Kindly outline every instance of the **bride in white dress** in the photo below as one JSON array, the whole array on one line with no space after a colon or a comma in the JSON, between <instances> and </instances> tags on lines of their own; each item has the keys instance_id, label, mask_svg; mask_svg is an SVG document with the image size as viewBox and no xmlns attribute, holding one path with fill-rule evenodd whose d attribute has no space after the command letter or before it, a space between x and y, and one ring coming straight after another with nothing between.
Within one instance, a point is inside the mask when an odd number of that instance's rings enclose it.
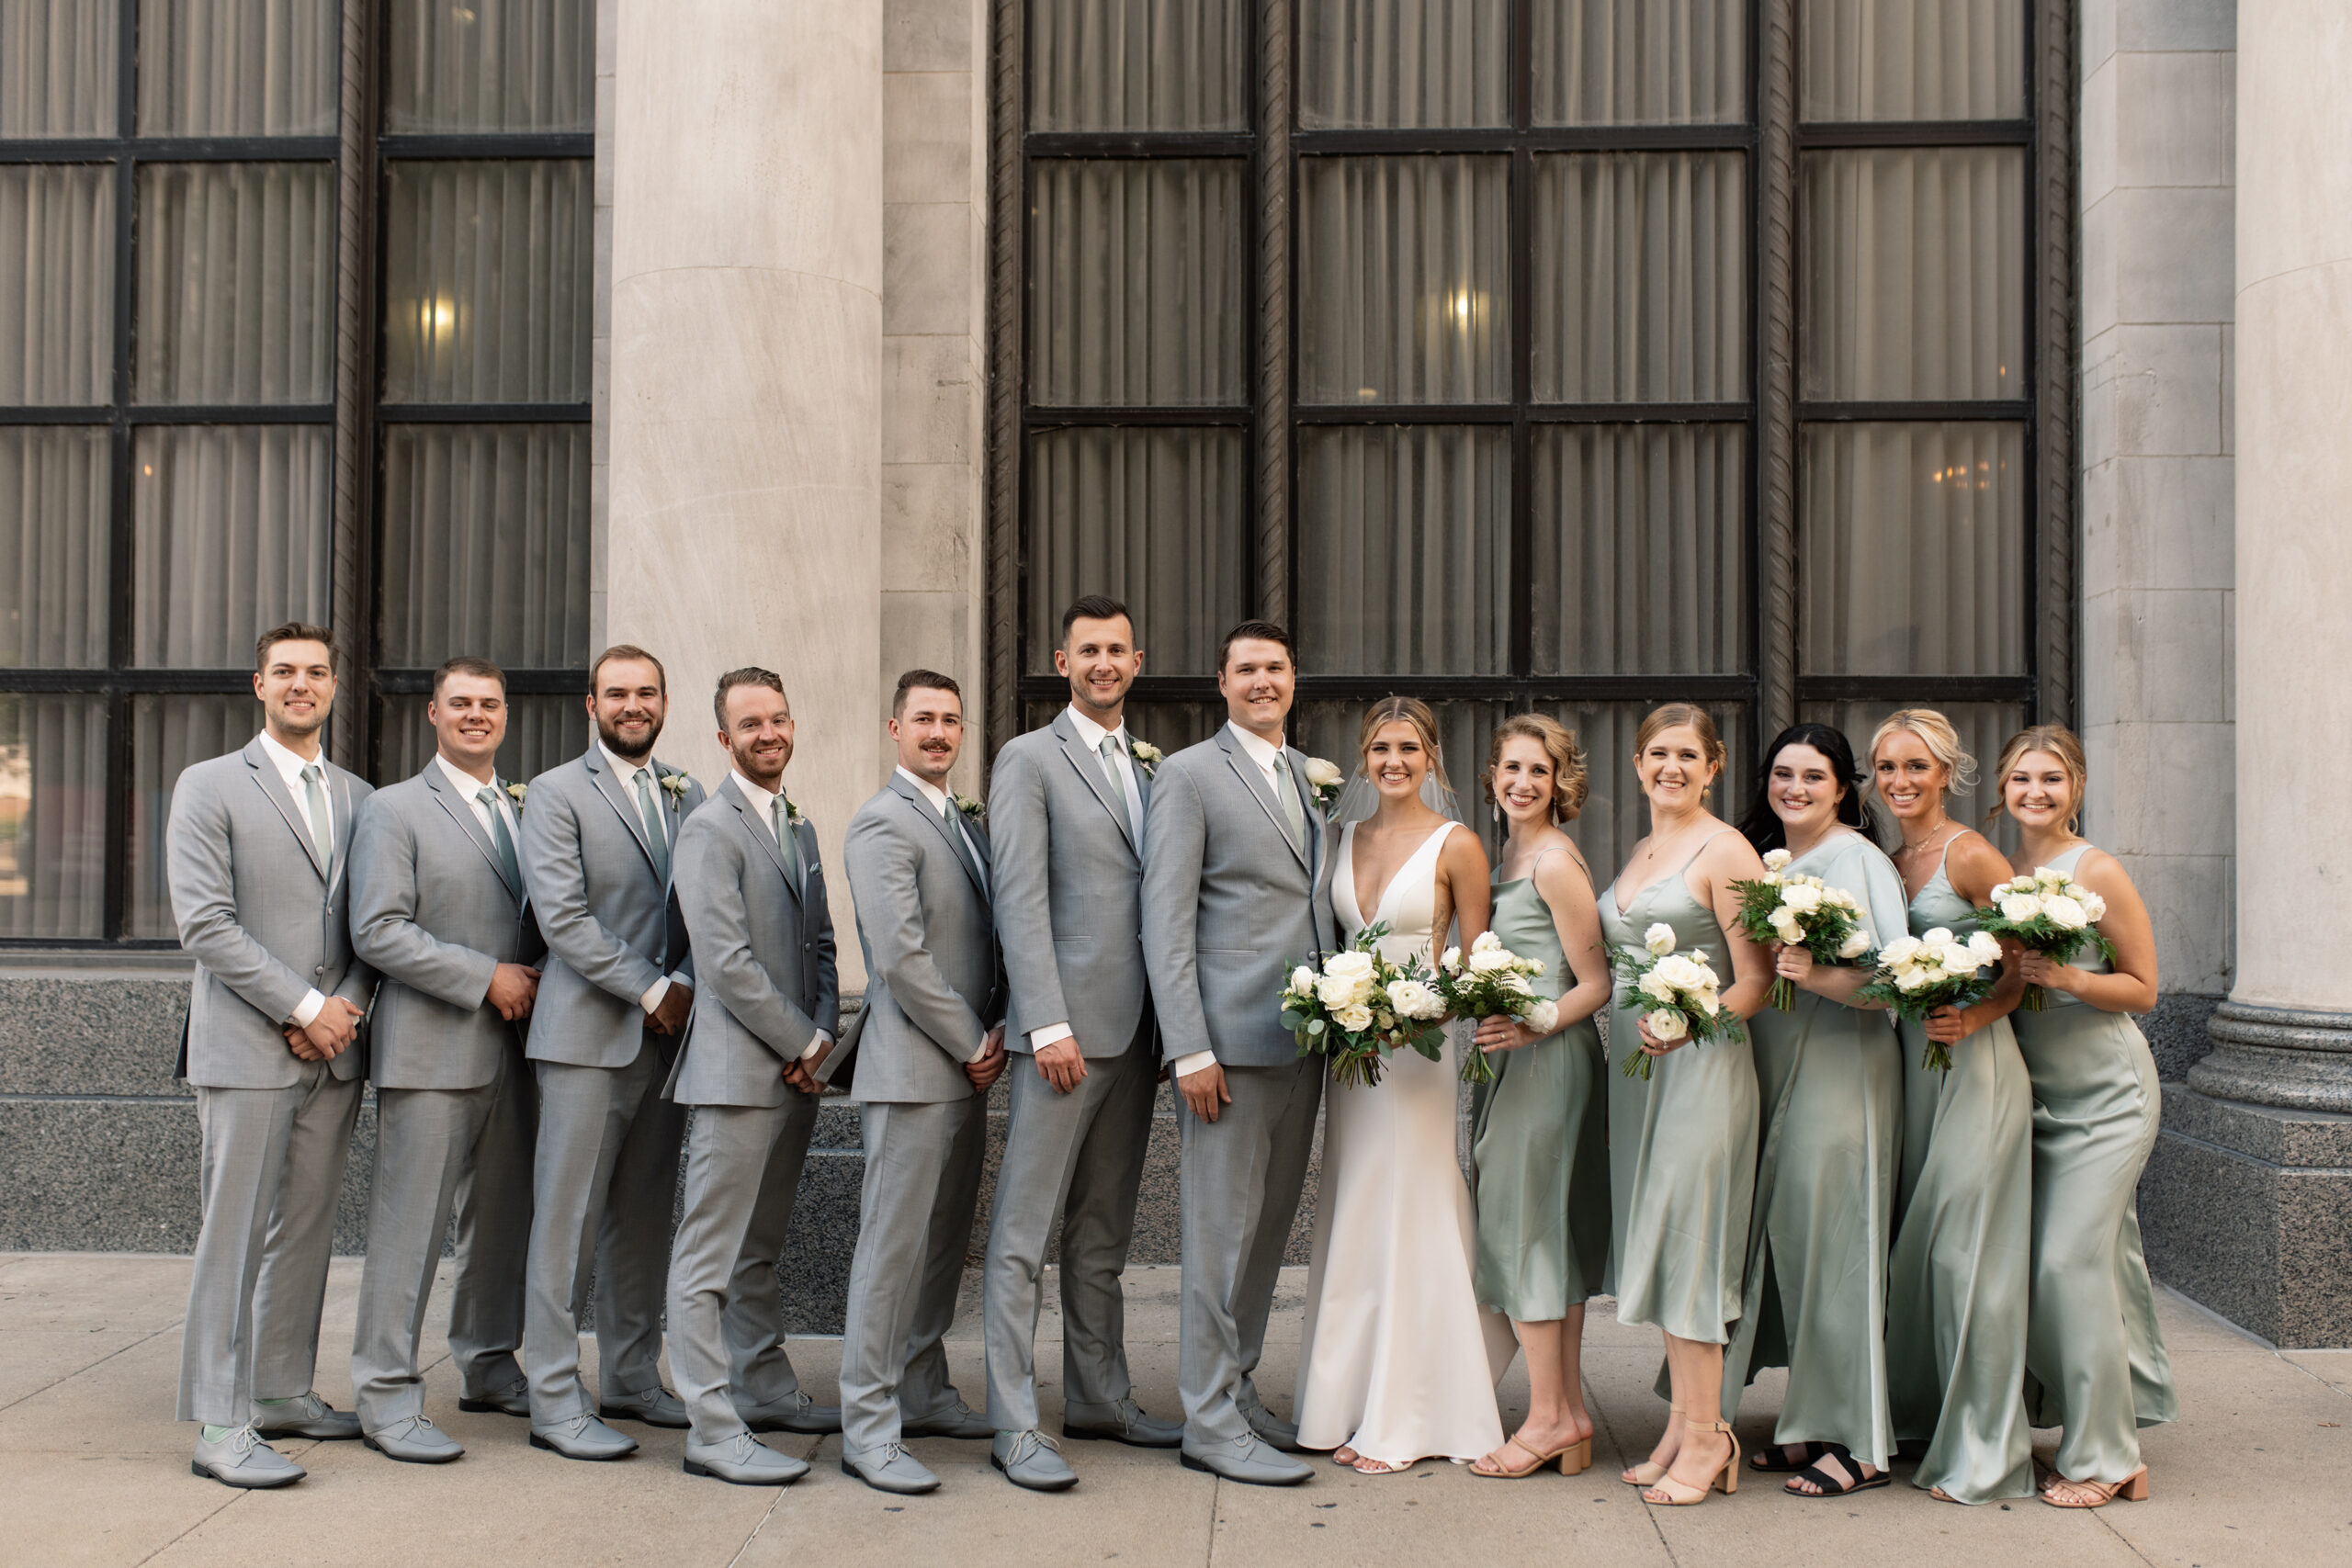
<instances>
[{"instance_id":1,"label":"bride in white dress","mask_svg":"<svg viewBox=\"0 0 2352 1568\"><path fill-rule=\"evenodd\" d=\"M1452 1032L1438 1063L1409 1050L1395 1053L1376 1086L1329 1089L1296 1401L1300 1444L1368 1474L1398 1472L1425 1456L1470 1461L1498 1448L1503 1437L1494 1390L1516 1347L1508 1320L1479 1308L1472 1284L1476 1221L1456 1149L1458 1048ZM1432 715L1424 703L1392 696L1367 713L1360 739L1364 771L1379 795L1374 815L1343 831L1333 884L1333 905L1344 937L1385 920L1384 953L1430 963L1433 933L1458 922L1464 946L1486 929L1489 906L1488 866L1476 836L1422 803L1421 785L1433 768L1443 784Z\"/></svg>"}]
</instances>

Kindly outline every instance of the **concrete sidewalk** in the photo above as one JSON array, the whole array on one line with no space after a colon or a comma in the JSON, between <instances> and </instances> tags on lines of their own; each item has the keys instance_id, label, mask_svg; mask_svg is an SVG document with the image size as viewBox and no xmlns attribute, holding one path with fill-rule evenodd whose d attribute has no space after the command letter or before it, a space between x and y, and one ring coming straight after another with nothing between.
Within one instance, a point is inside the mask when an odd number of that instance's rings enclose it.
<instances>
[{"instance_id":1,"label":"concrete sidewalk","mask_svg":"<svg viewBox=\"0 0 2352 1568\"><path fill-rule=\"evenodd\" d=\"M2278 1354L2166 1292L2161 1299L2185 1419L2146 1434L2154 1500L2069 1513L2030 1501L1971 1509L1939 1504L1905 1483L1836 1502L1785 1497L1763 1476L1696 1509L1650 1509L1615 1475L1655 1439L1665 1411L1648 1389L1659 1358L1655 1336L1597 1313L1588 1337L1588 1381L1600 1427L1593 1470L1579 1478L1485 1483L1445 1462L1374 1479L1323 1466L1309 1484L1282 1491L1236 1486L1180 1467L1172 1455L1084 1442L1065 1450L1085 1479L1072 1493L1046 1497L1016 1491L988 1467L985 1443L927 1439L913 1447L945 1482L930 1498L888 1499L840 1473L837 1439L785 1439L817 1468L789 1490L741 1489L682 1474L683 1433L628 1427L645 1445L633 1460L596 1466L527 1449L522 1421L459 1413L442 1343L446 1287L430 1316L428 1413L469 1449L450 1467L401 1466L354 1444L280 1444L311 1470L310 1479L280 1493L236 1494L187 1472L192 1429L171 1421L187 1259L119 1255L0 1255L0 1562L15 1564L652 1563L667 1568L732 1564L1605 1564L2020 1562L2215 1567L2352 1562L2352 1351ZM1130 1350L1147 1407L1175 1412L1175 1270L1142 1268L1128 1277ZM357 1259L336 1260L328 1298L319 1390L345 1408ZM1283 1404L1295 1371L1299 1279L1291 1271L1261 1382ZM976 1289L969 1289L950 1350L962 1391L983 1399ZM811 1338L792 1348L811 1391L831 1399L839 1343ZM1781 1390L1777 1372L1758 1382L1739 1424L1743 1444L1767 1439ZM1046 1345L1048 1426L1057 1425L1058 1350ZM1524 1401L1524 1377L1516 1369L1504 1386L1507 1424ZM1050 1290L1043 1338L1059 1335Z\"/></svg>"}]
</instances>

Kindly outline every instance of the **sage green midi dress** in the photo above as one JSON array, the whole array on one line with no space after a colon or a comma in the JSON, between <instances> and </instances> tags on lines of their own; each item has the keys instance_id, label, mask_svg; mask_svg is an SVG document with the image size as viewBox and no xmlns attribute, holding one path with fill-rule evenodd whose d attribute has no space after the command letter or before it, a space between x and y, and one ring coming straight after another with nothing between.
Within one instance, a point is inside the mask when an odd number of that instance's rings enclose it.
<instances>
[{"instance_id":1,"label":"sage green midi dress","mask_svg":"<svg viewBox=\"0 0 2352 1568\"><path fill-rule=\"evenodd\" d=\"M1556 1321L1600 1291L1607 1269L1611 1224L1606 1100L1601 1088L1605 1059L1596 1021L1589 1017L1530 1045L1489 1056L1497 1077L1475 1090L1472 1156L1476 1225L1475 1286L1479 1303L1520 1322ZM1531 865L1529 877L1496 883L1490 928L1510 952L1544 962L1545 971L1530 981L1537 994L1555 1000L1575 978L1560 945L1555 914L1536 888ZM1573 848L1544 852L1576 855Z\"/></svg>"},{"instance_id":2,"label":"sage green midi dress","mask_svg":"<svg viewBox=\"0 0 2352 1568\"><path fill-rule=\"evenodd\" d=\"M1924 1069L1925 1027L1906 1021L1901 1027L1905 1091L1904 1178L1890 1264L1886 1358L1897 1441L1928 1445L1912 1483L1971 1504L2033 1495L2030 1436L2023 1393L2032 1210L2032 1091L2009 1020L2002 1017L1953 1045L1948 1072ZM1963 937L1976 930L1974 911L1948 880L1949 843L1937 871L1908 908L1914 935L1942 926Z\"/></svg>"},{"instance_id":3,"label":"sage green midi dress","mask_svg":"<svg viewBox=\"0 0 2352 1568\"><path fill-rule=\"evenodd\" d=\"M1611 1209L1611 1273L1620 1322L1654 1326L1683 1339L1726 1345L1743 1309L1743 1280L1758 1153L1758 1098L1751 1043L1744 1025L1739 1039L1687 1043L1655 1059L1649 1080L1623 1076L1623 1060L1639 1047L1635 1013L1625 1009L1630 987L1621 976L1613 989L1610 1013L1612 1047L1607 1073ZM1620 906L1615 884L1599 900L1604 935L1612 947L1640 953L1647 926L1664 922L1675 931L1679 953L1704 953L1726 989L1732 985L1729 940L1713 915L1688 888L1687 873L1704 843L1681 865Z\"/></svg>"},{"instance_id":4,"label":"sage green midi dress","mask_svg":"<svg viewBox=\"0 0 2352 1568\"><path fill-rule=\"evenodd\" d=\"M2026 1350L2028 1407L2035 1426L2064 1427L2055 1470L2066 1479L2120 1483L2141 1466L2137 1428L2177 1420L2177 1406L2169 1361L2158 1325L2136 1213L2136 1185L2157 1136L2161 1104L2158 1078L2146 1041L2130 1016L2098 1009L2063 992L2050 990L2042 1011L2019 1010L2012 1018L2032 1090L2032 1269ZM2072 875L2088 844L2059 856L2052 867ZM2109 972L2105 960L2091 948L2075 964L2094 973Z\"/></svg>"},{"instance_id":5,"label":"sage green midi dress","mask_svg":"<svg viewBox=\"0 0 2352 1568\"><path fill-rule=\"evenodd\" d=\"M1767 1007L1750 1020L1761 1110L1761 1152L1747 1270L1745 1309L1725 1360L1724 1404L1735 1408L1741 1387L1764 1367L1788 1367L1788 1387L1774 1436L1779 1443L1829 1442L1843 1445L1861 1462L1886 1469L1895 1450L1883 1346L1887 1282L1904 1107L1902 1049L1890 1012L1849 1007L1801 990L1788 1013ZM1814 875L1852 896L1875 950L1907 930L1907 906L1901 876L1883 852L1859 832L1830 837L1788 866L1786 875Z\"/></svg>"}]
</instances>

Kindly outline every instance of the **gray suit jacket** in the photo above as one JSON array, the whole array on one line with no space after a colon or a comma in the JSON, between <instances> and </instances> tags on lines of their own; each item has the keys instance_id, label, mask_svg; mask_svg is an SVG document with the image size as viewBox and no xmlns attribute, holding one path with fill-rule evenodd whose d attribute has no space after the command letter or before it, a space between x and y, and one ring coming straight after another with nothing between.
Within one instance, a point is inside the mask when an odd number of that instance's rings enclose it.
<instances>
[{"instance_id":1,"label":"gray suit jacket","mask_svg":"<svg viewBox=\"0 0 2352 1568\"><path fill-rule=\"evenodd\" d=\"M165 839L167 879L181 946L198 960L177 1076L209 1088L279 1089L298 1084L302 1067L280 1032L310 989L367 1008L377 976L352 951L348 930L348 869L354 817L372 787L341 767L325 763L326 790L334 821L334 864L320 865L315 842L258 736L241 751L189 766L175 784ZM331 1061L332 1076L345 1081L362 1076L367 1060L364 1040Z\"/></svg>"},{"instance_id":2,"label":"gray suit jacket","mask_svg":"<svg viewBox=\"0 0 2352 1568\"><path fill-rule=\"evenodd\" d=\"M1309 830L1306 853L1294 847L1276 817L1278 803L1228 726L1159 766L1147 834L1149 856L1143 876L1143 942L1165 1052L1170 1058L1207 1048L1227 1066L1276 1066L1296 1061L1296 1041L1281 1024L1278 997L1290 964L1318 961L1338 945L1329 896L1333 837L1305 783L1305 754L1285 748Z\"/></svg>"},{"instance_id":3,"label":"gray suit jacket","mask_svg":"<svg viewBox=\"0 0 2352 1568\"><path fill-rule=\"evenodd\" d=\"M798 1060L818 1032L841 1033L835 939L814 829L804 818L793 827L806 874L805 891L796 891L761 811L729 777L680 830L675 886L698 959L697 987L687 1035L666 1092L681 1104L773 1107L784 1104L791 1092L782 1074L785 1064Z\"/></svg>"},{"instance_id":4,"label":"gray suit jacket","mask_svg":"<svg viewBox=\"0 0 2352 1568\"><path fill-rule=\"evenodd\" d=\"M657 979L673 972L693 976L684 924L671 889L657 872L637 805L616 776L600 745L592 743L582 758L550 770L529 783L519 848L532 906L548 949L526 1046L530 1059L617 1069L633 1062L646 1037L642 996ZM681 822L703 802L703 790L692 778L656 762L658 775L687 777L682 798L662 792L661 807L671 816L673 857ZM658 1035L670 1060L675 1044Z\"/></svg>"},{"instance_id":5,"label":"gray suit jacket","mask_svg":"<svg viewBox=\"0 0 2352 1568\"><path fill-rule=\"evenodd\" d=\"M857 811L847 829L844 857L869 983L857 1027L854 1099L874 1102L938 1102L956 1100L976 1092L963 1068L984 1050L986 1032L1001 1019L1005 987L988 897L951 841L945 823L905 776L894 772L888 784ZM983 866L989 863L989 840L977 824L967 824Z\"/></svg>"},{"instance_id":6,"label":"gray suit jacket","mask_svg":"<svg viewBox=\"0 0 2352 1568\"><path fill-rule=\"evenodd\" d=\"M989 818L992 834L995 919L1011 987L1007 1047L1031 1053L1031 1032L1067 1022L1087 1057L1115 1056L1128 1049L1144 1017L1149 992L1141 936L1142 856L1122 818L1125 802L1114 794L1099 755L1084 746L1065 708L1048 727L1014 738L1001 750L991 770ZM1139 763L1136 765L1138 791L1148 813L1153 786Z\"/></svg>"},{"instance_id":7,"label":"gray suit jacket","mask_svg":"<svg viewBox=\"0 0 2352 1568\"><path fill-rule=\"evenodd\" d=\"M413 777L377 793L360 814L353 840L351 884L352 940L355 949L382 977L372 1023L370 1079L379 1089L468 1089L492 1084L518 1028L484 1002L497 964L535 962L543 944L527 915L526 888L507 882L492 840L435 760Z\"/></svg>"}]
</instances>

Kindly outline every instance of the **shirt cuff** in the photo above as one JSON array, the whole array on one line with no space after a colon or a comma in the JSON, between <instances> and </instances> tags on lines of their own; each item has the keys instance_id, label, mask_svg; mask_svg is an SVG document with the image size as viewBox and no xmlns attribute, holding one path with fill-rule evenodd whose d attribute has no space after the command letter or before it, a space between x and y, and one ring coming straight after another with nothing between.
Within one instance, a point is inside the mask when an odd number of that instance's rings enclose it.
<instances>
[{"instance_id":1,"label":"shirt cuff","mask_svg":"<svg viewBox=\"0 0 2352 1568\"><path fill-rule=\"evenodd\" d=\"M1171 1077L1179 1078L1190 1076L1217 1064L1213 1050L1201 1050L1175 1058L1170 1064Z\"/></svg>"},{"instance_id":2,"label":"shirt cuff","mask_svg":"<svg viewBox=\"0 0 2352 1568\"><path fill-rule=\"evenodd\" d=\"M322 993L312 987L294 1010L289 1021L297 1027L306 1029L315 1021L324 1005L326 999Z\"/></svg>"},{"instance_id":3,"label":"shirt cuff","mask_svg":"<svg viewBox=\"0 0 2352 1568\"><path fill-rule=\"evenodd\" d=\"M1033 1052L1074 1037L1074 1032L1067 1021L1032 1031L1029 1037Z\"/></svg>"},{"instance_id":4,"label":"shirt cuff","mask_svg":"<svg viewBox=\"0 0 2352 1568\"><path fill-rule=\"evenodd\" d=\"M644 1011L650 1015L658 1010L672 983L671 977L664 976L657 979L641 997L641 1006Z\"/></svg>"},{"instance_id":5,"label":"shirt cuff","mask_svg":"<svg viewBox=\"0 0 2352 1568\"><path fill-rule=\"evenodd\" d=\"M832 1043L832 1036L825 1031L820 1030L816 1032L809 1044L801 1055L799 1059L803 1061L809 1060Z\"/></svg>"}]
</instances>

